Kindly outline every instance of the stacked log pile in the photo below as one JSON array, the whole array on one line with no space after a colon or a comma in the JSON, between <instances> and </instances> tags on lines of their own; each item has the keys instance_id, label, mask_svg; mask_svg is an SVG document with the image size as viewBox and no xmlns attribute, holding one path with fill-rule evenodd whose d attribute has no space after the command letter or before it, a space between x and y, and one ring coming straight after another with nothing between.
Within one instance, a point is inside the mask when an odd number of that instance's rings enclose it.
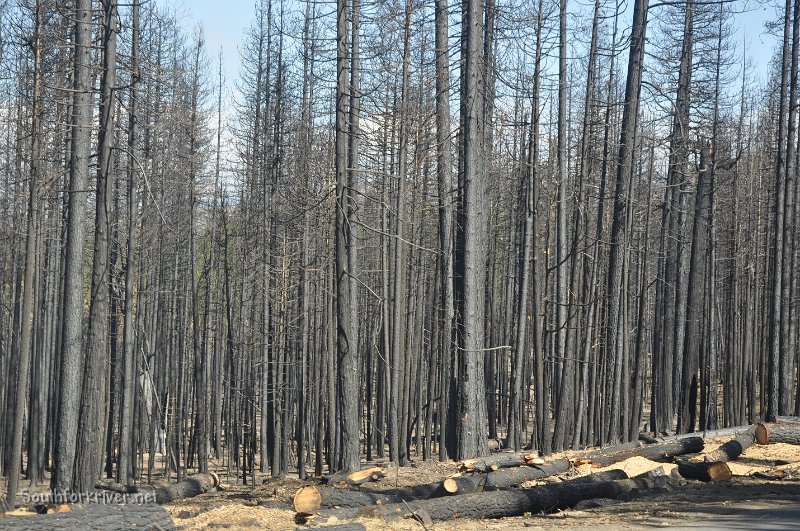
<instances>
[{"instance_id":1,"label":"stacked log pile","mask_svg":"<svg viewBox=\"0 0 800 531\"><path fill-rule=\"evenodd\" d=\"M317 485L300 489L294 499L297 523L319 525L361 517L378 517L388 521L400 518L414 518L424 523L460 517L492 518L553 511L570 507L579 501L599 497L614 498L624 493L669 484L678 478L708 482L729 481L732 475L728 462L736 459L754 443L800 441L800 423L783 420L775 423L726 429L726 434L735 437L713 451L703 453L706 441L698 434L649 439L649 443L642 441L576 453L571 460L563 458L545 461L535 453L517 453L505 452L459 462L456 473L440 482L401 488L378 490L354 487L348 480L345 488ZM606 467L633 457L641 457L658 462L678 464L671 476L660 469L630 479L623 470L610 470L527 488L519 488L524 484L570 473L575 465L588 463L597 468Z\"/></svg>"},{"instance_id":2,"label":"stacked log pile","mask_svg":"<svg viewBox=\"0 0 800 531\"><path fill-rule=\"evenodd\" d=\"M781 417L770 423L761 423L748 427L726 429L735 436L715 450L704 453L705 440L697 435L682 435L642 441L575 453L571 459L563 458L546 460L532 452L503 452L459 462L453 475L436 482L403 487L387 488L379 483L387 474L383 468L373 467L347 474L335 474L321 478L319 483L301 488L293 498L297 524L316 525L346 523L346 529L353 529L350 520L360 517L377 517L389 521L411 517L425 524L460 517L484 519L550 512L571 507L580 501L595 498L615 498L655 487L673 485L676 477L707 482L729 481L732 475L728 462L737 459L753 444L789 443L800 444L800 418ZM220 484L215 474L197 474L177 483L161 487L140 490L113 484L99 484L98 488L111 490L126 494L138 493L158 503L130 504L88 504L68 506L66 512L26 518L0 518L0 530L12 526L16 529L130 528L135 527L172 529L168 514L159 504L212 491ZM678 464L671 475L662 468L631 478L622 470L612 469L575 477L575 465L590 464L596 468L607 467L632 457L643 457L653 461ZM538 482L534 487L522 488L531 482Z\"/></svg>"},{"instance_id":3,"label":"stacked log pile","mask_svg":"<svg viewBox=\"0 0 800 531\"><path fill-rule=\"evenodd\" d=\"M360 517L380 517L387 521L408 518L418 519L424 523L447 520L461 517L481 519L520 516L526 513L542 513L570 507L582 500L594 498L614 498L637 489L643 489L666 484L670 479L662 476L657 478L643 477L610 481L568 481L550 484L530 489L508 489L425 500L414 500L402 503L346 508L324 509L308 513L298 512L295 521L300 524L322 525Z\"/></svg>"}]
</instances>

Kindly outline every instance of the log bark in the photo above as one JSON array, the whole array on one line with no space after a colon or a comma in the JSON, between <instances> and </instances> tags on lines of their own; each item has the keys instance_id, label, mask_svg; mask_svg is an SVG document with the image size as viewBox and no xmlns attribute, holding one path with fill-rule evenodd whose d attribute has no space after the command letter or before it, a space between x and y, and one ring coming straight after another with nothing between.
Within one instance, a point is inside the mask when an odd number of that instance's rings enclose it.
<instances>
[{"instance_id":1,"label":"log bark","mask_svg":"<svg viewBox=\"0 0 800 531\"><path fill-rule=\"evenodd\" d=\"M720 437L735 436L750 430L753 426L738 426L713 430L707 430L695 432L679 434L675 434L671 432L665 432L665 434L655 436L650 433L640 433L639 439L649 443L666 442L673 441L701 436L705 439L710 439Z\"/></svg>"},{"instance_id":2,"label":"log bark","mask_svg":"<svg viewBox=\"0 0 800 531\"><path fill-rule=\"evenodd\" d=\"M481 519L519 516L525 513L542 513L567 508L585 499L602 498L615 498L635 490L668 484L669 478L663 477L651 478L641 477L637 478L596 483L568 481L529 489L505 490L468 494L452 497L360 508L325 510L310 513L297 513L295 520L298 524L320 524L344 521L358 517L380 517L388 521L404 518L414 518L422 520L441 521L460 517Z\"/></svg>"},{"instance_id":3,"label":"log bark","mask_svg":"<svg viewBox=\"0 0 800 531\"><path fill-rule=\"evenodd\" d=\"M570 471L571 465L568 459L559 459L551 462L535 466L519 466L512 468L502 468L485 474L475 473L457 477L448 478L442 482L442 489L451 494L463 494L510 487L519 485L526 482L535 480Z\"/></svg>"},{"instance_id":4,"label":"log bark","mask_svg":"<svg viewBox=\"0 0 800 531\"><path fill-rule=\"evenodd\" d=\"M800 424L791 422L784 423L759 423L755 429L755 439L758 444L762 445L766 445L774 443L784 443L796 445L800 445Z\"/></svg>"},{"instance_id":5,"label":"log bark","mask_svg":"<svg viewBox=\"0 0 800 531\"><path fill-rule=\"evenodd\" d=\"M800 424L800 416L776 416L774 420L774 424Z\"/></svg>"},{"instance_id":6,"label":"log bark","mask_svg":"<svg viewBox=\"0 0 800 531\"><path fill-rule=\"evenodd\" d=\"M307 486L298 490L293 499L293 504L295 511L309 513L324 508L354 508L372 505L401 503L409 498L404 497L396 491L382 492L369 492L361 490L329 486Z\"/></svg>"},{"instance_id":7,"label":"log bark","mask_svg":"<svg viewBox=\"0 0 800 531\"><path fill-rule=\"evenodd\" d=\"M154 495L156 503L161 504L184 498L193 497L210 491L219 485L219 479L217 475L213 473L197 474L190 476L179 482L149 490L144 489L140 489L139 492L145 495L151 493Z\"/></svg>"},{"instance_id":8,"label":"log bark","mask_svg":"<svg viewBox=\"0 0 800 531\"><path fill-rule=\"evenodd\" d=\"M718 449L705 455L705 462L726 462L737 459L741 454L755 442L755 425L749 430L739 435L735 438L725 443Z\"/></svg>"},{"instance_id":9,"label":"log bark","mask_svg":"<svg viewBox=\"0 0 800 531\"><path fill-rule=\"evenodd\" d=\"M137 487L129 485L124 485L119 483L106 481L98 481L94 485L95 489L104 490L115 492L122 494L131 494L136 493L140 490Z\"/></svg>"},{"instance_id":10,"label":"log bark","mask_svg":"<svg viewBox=\"0 0 800 531\"><path fill-rule=\"evenodd\" d=\"M321 480L323 484L345 483L352 485L359 485L369 481L376 481L386 476L383 468L379 467L371 467L353 472L339 472L322 477Z\"/></svg>"},{"instance_id":11,"label":"log bark","mask_svg":"<svg viewBox=\"0 0 800 531\"><path fill-rule=\"evenodd\" d=\"M695 436L640 446L635 443L607 447L580 454L579 458L589 459L595 467L601 467L608 466L632 457L637 456L656 461L662 461L680 455L701 452L705 446L702 437Z\"/></svg>"},{"instance_id":12,"label":"log bark","mask_svg":"<svg viewBox=\"0 0 800 531\"><path fill-rule=\"evenodd\" d=\"M544 463L537 453L525 452L518 453L514 452L501 453L481 458L464 460L458 463L457 467L460 472L485 472L497 470L501 468L507 468L531 465L540 465Z\"/></svg>"},{"instance_id":13,"label":"log bark","mask_svg":"<svg viewBox=\"0 0 800 531\"><path fill-rule=\"evenodd\" d=\"M729 466L723 462L689 462L678 465L678 471L681 476L687 479L693 479L705 482L712 482L729 481L732 476Z\"/></svg>"},{"instance_id":14,"label":"log bark","mask_svg":"<svg viewBox=\"0 0 800 531\"><path fill-rule=\"evenodd\" d=\"M75 511L33 516L16 516L0 519L0 530L31 531L37 530L70 531L77 529L91 530L128 529L146 529L169 530L174 529L172 521L166 510L158 505L150 503L144 504L111 504L93 503L75 507Z\"/></svg>"},{"instance_id":15,"label":"log bark","mask_svg":"<svg viewBox=\"0 0 800 531\"><path fill-rule=\"evenodd\" d=\"M459 495L505 488L517 486L525 482L543 478L568 471L571 465L567 459L562 459L541 467L522 467L503 469L486 474L476 473L448 478L443 481L400 489L394 489L383 491L368 491L329 486L309 486L299 489L293 499L294 511L309 513L325 508L357 508L373 505L398 504L409 501L431 499L455 494ZM612 481L629 478L623 470L611 470L567 480L571 483Z\"/></svg>"}]
</instances>

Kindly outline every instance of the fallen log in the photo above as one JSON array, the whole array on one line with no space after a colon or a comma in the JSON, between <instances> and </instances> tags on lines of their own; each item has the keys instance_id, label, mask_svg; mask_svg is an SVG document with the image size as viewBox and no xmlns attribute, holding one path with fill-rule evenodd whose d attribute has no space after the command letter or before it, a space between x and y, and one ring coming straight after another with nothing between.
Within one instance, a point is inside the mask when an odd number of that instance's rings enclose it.
<instances>
[{"instance_id":1,"label":"fallen log","mask_svg":"<svg viewBox=\"0 0 800 531\"><path fill-rule=\"evenodd\" d=\"M732 427L679 434L669 433L656 434L644 433L639 433L639 440L649 443L664 442L673 441L700 436L705 439L710 439L720 437L735 436L747 431L753 427L749 425Z\"/></svg>"},{"instance_id":2,"label":"fallen log","mask_svg":"<svg viewBox=\"0 0 800 531\"><path fill-rule=\"evenodd\" d=\"M210 491L220 485L219 478L215 473L201 473L186 477L183 481L151 489L139 489L139 493L146 499L154 499L156 503L161 504L184 498L193 497Z\"/></svg>"},{"instance_id":3,"label":"fallen log","mask_svg":"<svg viewBox=\"0 0 800 531\"><path fill-rule=\"evenodd\" d=\"M779 416L774 418L774 423L779 424L800 424L800 416Z\"/></svg>"},{"instance_id":4,"label":"fallen log","mask_svg":"<svg viewBox=\"0 0 800 531\"><path fill-rule=\"evenodd\" d=\"M723 444L716 450L708 453L704 456L705 462L726 462L737 459L741 454L755 442L755 435L756 427L754 426L747 431L738 435L737 437Z\"/></svg>"},{"instance_id":5,"label":"fallen log","mask_svg":"<svg viewBox=\"0 0 800 531\"><path fill-rule=\"evenodd\" d=\"M774 443L785 443L789 444L800 445L800 424L785 422L780 423L760 423L756 426L755 433L756 442L761 445L766 445Z\"/></svg>"},{"instance_id":6,"label":"fallen log","mask_svg":"<svg viewBox=\"0 0 800 531\"><path fill-rule=\"evenodd\" d=\"M705 482L714 482L729 481L733 475L727 463L721 462L686 462L678 465L678 473L684 478L698 480Z\"/></svg>"},{"instance_id":7,"label":"fallen log","mask_svg":"<svg viewBox=\"0 0 800 531\"><path fill-rule=\"evenodd\" d=\"M380 504L402 503L405 498L396 492L371 492L340 487L326 486L306 486L298 490L293 498L293 504L295 512L311 512L323 508L332 508L336 507L345 508L361 507L369 505Z\"/></svg>"},{"instance_id":8,"label":"fallen log","mask_svg":"<svg viewBox=\"0 0 800 531\"><path fill-rule=\"evenodd\" d=\"M494 471L503 468L507 468L531 465L539 465L544 463L543 459L539 458L538 454L528 452L524 453L510 452L504 452L485 457L470 459L462 461L457 464L457 468L459 472L485 472Z\"/></svg>"},{"instance_id":9,"label":"fallen log","mask_svg":"<svg viewBox=\"0 0 800 531\"><path fill-rule=\"evenodd\" d=\"M61 512L31 516L10 516L0 519L0 530L31 531L41 530L48 531L71 531L77 529L91 530L130 529L174 530L171 518L164 508L156 504L112 504L92 503L74 506L72 512Z\"/></svg>"},{"instance_id":10,"label":"fallen log","mask_svg":"<svg viewBox=\"0 0 800 531\"><path fill-rule=\"evenodd\" d=\"M307 486L299 489L293 498L293 504L296 512L306 512L323 508L342 507L360 507L373 504L400 503L407 500L424 499L446 496L452 493L445 486L445 482L433 482L433 483L417 485L398 489L372 490L347 488L339 486L327 485ZM453 479L461 481L458 477Z\"/></svg>"},{"instance_id":11,"label":"fallen log","mask_svg":"<svg viewBox=\"0 0 800 531\"><path fill-rule=\"evenodd\" d=\"M372 467L353 472L338 472L326 476L322 476L321 480L323 484L346 483L350 485L360 485L369 481L376 481L386 476L383 468L379 467Z\"/></svg>"},{"instance_id":12,"label":"fallen log","mask_svg":"<svg viewBox=\"0 0 800 531\"><path fill-rule=\"evenodd\" d=\"M526 482L544 478L569 471L571 465L568 459L559 459L549 462L534 466L520 466L513 468L502 468L485 474L475 473L457 477L447 478L442 483L442 489L451 494L463 494L516 486Z\"/></svg>"},{"instance_id":13,"label":"fallen log","mask_svg":"<svg viewBox=\"0 0 800 531\"><path fill-rule=\"evenodd\" d=\"M631 443L603 448L579 454L579 458L591 460L594 467L605 467L635 456L643 457L655 461L662 461L667 460L675 456L703 451L704 445L703 438L698 436L689 437L640 446L636 443Z\"/></svg>"},{"instance_id":14,"label":"fallen log","mask_svg":"<svg viewBox=\"0 0 800 531\"><path fill-rule=\"evenodd\" d=\"M502 490L403 503L359 508L324 510L311 513L297 513L294 520L299 524L315 524L336 523L359 517L381 517L388 521L404 518L414 518L423 521L439 521L462 517L480 519L520 516L526 513L544 513L567 508L585 499L602 498L615 498L635 490L668 484L670 479L662 476L654 478L642 477L597 483L568 481L527 489Z\"/></svg>"},{"instance_id":15,"label":"fallen log","mask_svg":"<svg viewBox=\"0 0 800 531\"><path fill-rule=\"evenodd\" d=\"M125 485L114 482L104 481L100 480L95 483L95 489L104 490L115 492L122 494L132 494L140 492L137 487L129 485Z\"/></svg>"},{"instance_id":16,"label":"fallen log","mask_svg":"<svg viewBox=\"0 0 800 531\"><path fill-rule=\"evenodd\" d=\"M441 482L404 488L381 491L369 491L330 486L307 486L298 490L293 499L294 511L308 513L324 508L358 508L371 505L381 505L436 498L456 494L460 495L517 486L527 481L543 478L568 471L570 467L568 459L561 459L541 468L533 467L520 467L516 469L504 469L486 474L478 473L447 478ZM599 482L624 479L629 476L622 470L611 470L567 480L571 482L582 482L586 481Z\"/></svg>"}]
</instances>

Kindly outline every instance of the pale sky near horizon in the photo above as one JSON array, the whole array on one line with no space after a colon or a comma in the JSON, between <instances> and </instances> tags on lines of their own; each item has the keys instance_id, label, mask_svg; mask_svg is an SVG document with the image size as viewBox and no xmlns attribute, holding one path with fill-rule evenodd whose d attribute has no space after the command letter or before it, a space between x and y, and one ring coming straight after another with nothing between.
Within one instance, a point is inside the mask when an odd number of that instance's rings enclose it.
<instances>
[{"instance_id":1,"label":"pale sky near horizon","mask_svg":"<svg viewBox=\"0 0 800 531\"><path fill-rule=\"evenodd\" d=\"M186 28L191 30L201 23L204 30L208 54L212 61L216 63L218 51L222 50L227 88L232 88L239 71L239 48L244 31L250 24L255 8L256 0L156 0L159 5L174 7ZM734 23L736 27L738 52L741 57L742 43L746 48L748 62L752 67L752 77L763 77L767 72L769 61L778 41L774 36L766 34L764 25L766 21L777 17L779 0L771 0L763 2L756 0L740 0L734 3L734 9L741 9L747 4L748 12L736 14ZM570 9L582 9L591 7L589 0L569 0ZM627 28L630 24L630 9L622 24ZM651 0L651 6L660 3L660 0Z\"/></svg>"}]
</instances>

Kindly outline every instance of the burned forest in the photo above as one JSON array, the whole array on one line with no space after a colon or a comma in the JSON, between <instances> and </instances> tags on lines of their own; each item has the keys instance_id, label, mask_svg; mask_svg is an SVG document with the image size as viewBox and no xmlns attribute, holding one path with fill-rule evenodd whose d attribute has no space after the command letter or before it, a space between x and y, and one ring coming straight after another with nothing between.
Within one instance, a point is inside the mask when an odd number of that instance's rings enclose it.
<instances>
[{"instance_id":1,"label":"burned forest","mask_svg":"<svg viewBox=\"0 0 800 531\"><path fill-rule=\"evenodd\" d=\"M334 2L251 0L236 59L209 44L204 28L165 0L6 0L0 2L0 477L0 497L10 511L21 492L88 493L103 485L164 500L204 493L224 483L256 487L273 478L336 478L383 517L441 515L445 521L478 491L491 503L537 508L553 495L570 507L580 493L621 494L661 483L657 473L632 478L612 471L598 478L548 486L541 494L506 487L564 472L583 458L591 462L702 453L705 432L735 436L704 461L674 460L680 477L714 481L732 477L727 465L753 444L800 442L800 291L800 233L798 225L800 2L597 0L338 0ZM365 495L352 481L372 481L423 461L463 463L449 483L411 486ZM342 492L316 485L308 521L343 517ZM756 39L770 48L759 56L748 43Z\"/></svg>"}]
</instances>

